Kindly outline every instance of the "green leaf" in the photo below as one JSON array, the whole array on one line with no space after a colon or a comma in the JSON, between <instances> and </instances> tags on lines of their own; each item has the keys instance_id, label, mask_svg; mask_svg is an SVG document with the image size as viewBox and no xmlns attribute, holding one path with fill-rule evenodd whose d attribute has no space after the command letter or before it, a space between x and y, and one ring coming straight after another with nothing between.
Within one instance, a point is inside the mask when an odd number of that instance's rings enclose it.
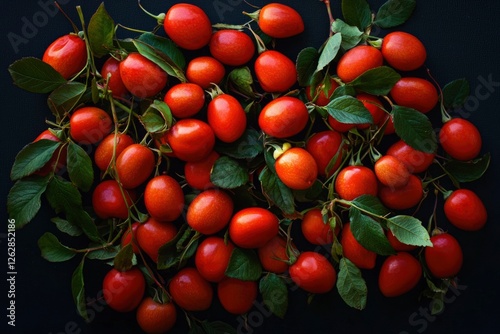
<instances>
[{"instance_id":1,"label":"green leaf","mask_svg":"<svg viewBox=\"0 0 500 334\"><path fill-rule=\"evenodd\" d=\"M317 67L315 72L319 72L327 66L334 60L337 55L341 45L342 40L342 36L338 34L334 34L333 36L329 37L324 47L321 51L318 61Z\"/></svg>"},{"instance_id":2,"label":"green leaf","mask_svg":"<svg viewBox=\"0 0 500 334\"><path fill-rule=\"evenodd\" d=\"M452 160L444 165L444 169L451 175L453 179L460 183L461 182L470 182L475 181L482 177L487 170L490 164L491 156L489 152L484 155L476 159L470 161L464 162L465 161Z\"/></svg>"},{"instance_id":3,"label":"green leaf","mask_svg":"<svg viewBox=\"0 0 500 334\"><path fill-rule=\"evenodd\" d=\"M186 64L186 60L181 50L177 47L173 41L167 38L155 35L151 32L147 32L143 34L137 39L149 45L155 49L161 52L165 55L180 69L185 68Z\"/></svg>"},{"instance_id":4,"label":"green leaf","mask_svg":"<svg viewBox=\"0 0 500 334\"><path fill-rule=\"evenodd\" d=\"M416 0L389 0L381 6L378 11L374 20L374 24L384 29L391 28L402 24L406 22L411 16L416 5Z\"/></svg>"},{"instance_id":5,"label":"green leaf","mask_svg":"<svg viewBox=\"0 0 500 334\"><path fill-rule=\"evenodd\" d=\"M85 296L85 288L83 272L84 264L85 257L83 257L80 263L75 270L72 275L71 286L73 299L74 301L79 315L87 321L89 321L89 317L87 311L87 302Z\"/></svg>"},{"instance_id":6,"label":"green leaf","mask_svg":"<svg viewBox=\"0 0 500 334\"><path fill-rule=\"evenodd\" d=\"M76 255L76 251L73 249L63 245L60 243L56 236L51 233L47 232L40 237L38 241L38 245L41 251L41 256L48 261L53 262L63 262L68 260L72 258Z\"/></svg>"},{"instance_id":7,"label":"green leaf","mask_svg":"<svg viewBox=\"0 0 500 334\"><path fill-rule=\"evenodd\" d=\"M211 173L210 178L211 182L215 185L221 188L226 189L233 189L238 187L248 182L249 176L248 171L243 167L235 160L231 158L226 156L222 156L216 160Z\"/></svg>"},{"instance_id":8,"label":"green leaf","mask_svg":"<svg viewBox=\"0 0 500 334\"><path fill-rule=\"evenodd\" d=\"M236 159L252 159L256 157L263 152L264 147L260 138L260 133L256 130L252 128L247 128L243 134L239 139L234 142L228 144L222 143L217 145L216 151L229 156Z\"/></svg>"},{"instance_id":9,"label":"green leaf","mask_svg":"<svg viewBox=\"0 0 500 334\"><path fill-rule=\"evenodd\" d=\"M65 212L69 212L73 211L77 209L81 209L82 205L81 195L75 185L58 176L54 176L50 181L47 188L46 192L46 196L49 203L54 210L58 213Z\"/></svg>"},{"instance_id":10,"label":"green leaf","mask_svg":"<svg viewBox=\"0 0 500 334\"><path fill-rule=\"evenodd\" d=\"M351 261L343 257L340 260L338 277L336 286L339 294L346 303L351 307L361 310L366 307L367 295L367 288L366 283L362 276L360 269L355 266Z\"/></svg>"},{"instance_id":11,"label":"green leaf","mask_svg":"<svg viewBox=\"0 0 500 334\"><path fill-rule=\"evenodd\" d=\"M162 136L172 125L173 121L173 117L170 109L168 105L163 101L158 100L154 100L153 102L139 118L145 129L150 133L154 134L158 136Z\"/></svg>"},{"instance_id":12,"label":"green leaf","mask_svg":"<svg viewBox=\"0 0 500 334\"><path fill-rule=\"evenodd\" d=\"M296 66L298 77L298 82L300 86L304 87L313 84L313 78L316 72L316 68L318 67L318 63L320 55L316 49L312 47L307 47L299 52L296 62Z\"/></svg>"},{"instance_id":13,"label":"green leaf","mask_svg":"<svg viewBox=\"0 0 500 334\"><path fill-rule=\"evenodd\" d=\"M352 205L349 211L350 221L350 228L356 240L366 249L381 255L390 255L395 253L395 251L387 239L383 229L379 223L370 217L361 213L361 211L353 206Z\"/></svg>"},{"instance_id":14,"label":"green leaf","mask_svg":"<svg viewBox=\"0 0 500 334\"><path fill-rule=\"evenodd\" d=\"M102 243L103 241L101 236L93 220L90 216L88 212L82 209L76 209L76 208L70 212L66 212L66 214L68 221L80 227L89 239L95 242Z\"/></svg>"},{"instance_id":15,"label":"green leaf","mask_svg":"<svg viewBox=\"0 0 500 334\"><path fill-rule=\"evenodd\" d=\"M92 166L92 161L84 149L74 142L70 141L68 146L67 161L67 167L69 176L71 180L76 186L84 191L88 191L91 187L93 182L94 176L94 172Z\"/></svg>"},{"instance_id":16,"label":"green leaf","mask_svg":"<svg viewBox=\"0 0 500 334\"><path fill-rule=\"evenodd\" d=\"M286 284L283 279L274 273L270 273L262 278L259 282L259 290L262 296L264 304L269 308L271 312L283 320L287 311L288 305L288 292Z\"/></svg>"},{"instance_id":17,"label":"green leaf","mask_svg":"<svg viewBox=\"0 0 500 334\"><path fill-rule=\"evenodd\" d=\"M262 171L259 176L259 181L261 182L262 190L265 196L267 196L271 202L281 209L284 213L288 214L292 214L295 210L293 192L279 179L275 173L274 173L266 166Z\"/></svg>"},{"instance_id":18,"label":"green leaf","mask_svg":"<svg viewBox=\"0 0 500 334\"><path fill-rule=\"evenodd\" d=\"M437 140L436 135L433 129L432 124L425 114L413 109L405 107L394 105L392 111L392 115L396 133L402 140L415 149L427 153L434 153L437 149Z\"/></svg>"},{"instance_id":19,"label":"green leaf","mask_svg":"<svg viewBox=\"0 0 500 334\"><path fill-rule=\"evenodd\" d=\"M70 81L70 82L65 83L54 90L49 96L47 100L47 103L53 114L57 117L62 118L66 114L70 112L81 100L87 90L86 85L82 83Z\"/></svg>"},{"instance_id":20,"label":"green leaf","mask_svg":"<svg viewBox=\"0 0 500 334\"><path fill-rule=\"evenodd\" d=\"M55 217L50 220L54 223L58 229L60 231L74 237L80 236L83 232L79 227L71 223L64 219L57 217Z\"/></svg>"},{"instance_id":21,"label":"green leaf","mask_svg":"<svg viewBox=\"0 0 500 334\"><path fill-rule=\"evenodd\" d=\"M132 243L129 243L118 252L115 257L114 260L113 265L114 263L114 268L118 270L119 271L125 271L130 270L133 266L134 265L133 260L134 256L133 247Z\"/></svg>"},{"instance_id":22,"label":"green leaf","mask_svg":"<svg viewBox=\"0 0 500 334\"><path fill-rule=\"evenodd\" d=\"M364 0L342 0L342 13L345 20L349 25L356 26L361 30L365 30L371 23L372 18L372 14L368 3Z\"/></svg>"},{"instance_id":23,"label":"green leaf","mask_svg":"<svg viewBox=\"0 0 500 334\"><path fill-rule=\"evenodd\" d=\"M226 276L242 280L249 281L255 281L259 279L262 273L262 268L258 257L254 250L248 249L235 248L232 253L230 259L228 266L225 272Z\"/></svg>"},{"instance_id":24,"label":"green leaf","mask_svg":"<svg viewBox=\"0 0 500 334\"><path fill-rule=\"evenodd\" d=\"M366 71L351 82L350 85L358 90L374 95L386 95L390 92L393 87L402 77L393 69L389 67L385 66L381 66Z\"/></svg>"},{"instance_id":25,"label":"green leaf","mask_svg":"<svg viewBox=\"0 0 500 334\"><path fill-rule=\"evenodd\" d=\"M11 64L8 69L15 85L30 92L37 93L47 93L52 91L67 81L51 66L39 59L32 57L27 57L18 60Z\"/></svg>"},{"instance_id":26,"label":"green leaf","mask_svg":"<svg viewBox=\"0 0 500 334\"><path fill-rule=\"evenodd\" d=\"M388 215L389 211L381 202L377 196L369 195L361 195L353 200L351 205L355 207L369 212L375 215L382 216Z\"/></svg>"},{"instance_id":27,"label":"green leaf","mask_svg":"<svg viewBox=\"0 0 500 334\"><path fill-rule=\"evenodd\" d=\"M397 239L403 243L408 245L423 246L432 246L429 235L426 229L422 226L422 222L415 217L402 215L398 215L390 218L387 221L387 226L392 232Z\"/></svg>"},{"instance_id":28,"label":"green leaf","mask_svg":"<svg viewBox=\"0 0 500 334\"><path fill-rule=\"evenodd\" d=\"M87 33L90 45L92 52L95 56L99 58L109 53L113 46L113 41L115 30L115 24L113 20L106 10L103 2L92 16L89 22L88 27Z\"/></svg>"},{"instance_id":29,"label":"green leaf","mask_svg":"<svg viewBox=\"0 0 500 334\"><path fill-rule=\"evenodd\" d=\"M45 191L51 176L40 177L42 176L30 176L17 181L10 190L7 199L7 209L10 217L15 220L16 228L21 228L29 222L38 212L41 206L41 196Z\"/></svg>"},{"instance_id":30,"label":"green leaf","mask_svg":"<svg viewBox=\"0 0 500 334\"><path fill-rule=\"evenodd\" d=\"M94 250L88 253L87 257L88 259L105 260L110 260L116 257L121 248L118 244L117 246Z\"/></svg>"},{"instance_id":31,"label":"green leaf","mask_svg":"<svg viewBox=\"0 0 500 334\"><path fill-rule=\"evenodd\" d=\"M460 79L457 79L445 85L442 90L442 95L443 103L446 108L454 108L461 107L466 101L470 94L470 86L468 81L464 78Z\"/></svg>"},{"instance_id":32,"label":"green leaf","mask_svg":"<svg viewBox=\"0 0 500 334\"><path fill-rule=\"evenodd\" d=\"M362 39L363 33L358 27L349 25L340 19L336 19L332 24L331 28L333 32L337 34L341 34L342 38L341 47L345 50L350 49L359 44Z\"/></svg>"},{"instance_id":33,"label":"green leaf","mask_svg":"<svg viewBox=\"0 0 500 334\"><path fill-rule=\"evenodd\" d=\"M205 332L201 331L201 333L210 334L236 334L237 332L232 326L228 324L221 321L216 321L210 322L206 320L205 320L201 322L201 325L204 331Z\"/></svg>"},{"instance_id":34,"label":"green leaf","mask_svg":"<svg viewBox=\"0 0 500 334\"><path fill-rule=\"evenodd\" d=\"M250 97L255 97L255 94L252 88L253 78L250 70L247 66L239 68L236 68L231 71L228 76L228 80L236 91L240 92L244 95Z\"/></svg>"},{"instance_id":35,"label":"green leaf","mask_svg":"<svg viewBox=\"0 0 500 334\"><path fill-rule=\"evenodd\" d=\"M188 246L191 239L196 237L195 231L186 224L181 226L181 227L175 237L170 241L164 245L160 247L159 252L157 265L157 269L163 270L164 269L168 269L178 264L192 256L192 251L186 252L186 256L183 258L180 257L183 255L187 245L183 245L187 242ZM191 249L198 244L193 243L190 248Z\"/></svg>"},{"instance_id":36,"label":"green leaf","mask_svg":"<svg viewBox=\"0 0 500 334\"><path fill-rule=\"evenodd\" d=\"M351 124L363 124L367 123L371 124L373 123L373 119L370 113L360 100L348 95L346 95L334 99L330 101L330 102L326 107L328 114L338 121L342 123Z\"/></svg>"},{"instance_id":37,"label":"green leaf","mask_svg":"<svg viewBox=\"0 0 500 334\"><path fill-rule=\"evenodd\" d=\"M336 89L335 89L331 98L331 100L344 96L352 96L352 97L356 96L356 90L350 85L348 84L337 87Z\"/></svg>"},{"instance_id":38,"label":"green leaf","mask_svg":"<svg viewBox=\"0 0 500 334\"><path fill-rule=\"evenodd\" d=\"M26 145L17 155L11 170L10 178L15 181L33 173L44 166L51 158L54 153L61 144L62 143L46 139L42 139L40 140Z\"/></svg>"}]
</instances>

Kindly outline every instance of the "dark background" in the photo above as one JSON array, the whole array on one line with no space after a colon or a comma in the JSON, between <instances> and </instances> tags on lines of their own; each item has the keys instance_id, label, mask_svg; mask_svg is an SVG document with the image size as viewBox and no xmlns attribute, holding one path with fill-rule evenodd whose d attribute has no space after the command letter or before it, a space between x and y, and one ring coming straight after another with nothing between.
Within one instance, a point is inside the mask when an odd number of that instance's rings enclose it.
<instances>
[{"instance_id":1,"label":"dark background","mask_svg":"<svg viewBox=\"0 0 500 334\"><path fill-rule=\"evenodd\" d=\"M444 333L489 333L498 328L498 284L500 280L498 244L500 209L497 192L500 187L498 174L500 154L495 145L499 140L500 68L498 58L498 17L500 13L500 2L496 0L472 1L460 0L442 1L419 1L413 16L401 29L419 37L427 47L428 55L426 63L441 86L452 80L464 77L471 83L471 96L461 115L476 124L483 136L483 152L492 152L492 165L482 180L464 186L478 191L489 211L489 222L483 230L473 233L461 232L448 225L441 216L441 224L457 237L464 251L464 265L459 277L460 289L450 293L444 311L435 317L428 316L429 300L418 300L418 291L399 298L387 299L381 296L376 285L376 271L364 272L369 288L368 306L363 312L348 308L336 293L318 298L310 305L306 305L306 295L298 291L290 291L290 309L285 320L264 316L253 309L251 313L254 325L253 333L357 333L361 332L384 333ZM89 325L84 324L76 313L70 290L71 273L78 263L78 259L62 264L49 263L41 258L36 242L45 230L55 230L49 221L53 213L44 206L35 219L16 235L17 278L16 283L16 328L7 327L5 314L0 317L4 333L89 333L132 332L137 331L133 314L122 316L106 310L96 312L94 322ZM46 96L27 93L12 85L7 66L17 59L26 56L41 57L47 45L61 35L71 31L71 26L61 14L43 16L43 1L2 1L1 35L2 43L0 74L3 102L1 113L2 133L0 207L2 221L7 223L6 196L12 184L9 178L10 168L17 152L46 128L44 121L50 114L45 101ZM299 9L305 21L307 31L298 37L278 42L278 47L294 58L299 50L307 46L319 47L328 35L328 22L324 4L318 0L279 1ZM246 21L241 11L252 11L251 7L242 0L191 1L206 10L213 22L240 23ZM135 0L106 2L106 7L115 21L127 26L151 30L156 22L140 11ZM95 297L102 281L103 265L89 262L85 269L88 296ZM78 23L75 6L81 4L88 20L101 1L63 0L61 4L65 11ZM165 12L174 1L149 1L141 2L152 13ZM28 39L15 50L8 39L8 33L24 34ZM7 272L5 227L1 232L0 245L3 271ZM32 22L39 19L36 31L22 31L26 21ZM214 312L200 315L214 321L221 318L217 306ZM332 7L335 18L340 16L340 1L333 1ZM239 322L236 317L222 315L222 319L237 326ZM180 312L178 333L187 331ZM371 8L376 9L384 2L371 0ZM484 81L499 82L496 86L484 87ZM261 6L267 1L253 0L252 5ZM120 30L120 37L128 36L127 32ZM0 294L7 294L6 288Z\"/></svg>"}]
</instances>

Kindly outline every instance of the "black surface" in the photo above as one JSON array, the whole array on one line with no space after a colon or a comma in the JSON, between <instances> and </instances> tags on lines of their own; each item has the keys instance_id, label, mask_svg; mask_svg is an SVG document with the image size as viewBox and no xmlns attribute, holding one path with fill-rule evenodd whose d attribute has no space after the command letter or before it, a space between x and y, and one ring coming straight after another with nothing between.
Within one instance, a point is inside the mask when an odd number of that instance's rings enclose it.
<instances>
[{"instance_id":1,"label":"black surface","mask_svg":"<svg viewBox=\"0 0 500 334\"><path fill-rule=\"evenodd\" d=\"M475 190L483 199L489 212L489 221L482 231L467 234L450 227L449 229L461 242L465 257L460 279L460 290L450 294L444 312L434 317L428 316L429 300L418 301L417 291L401 298L387 299L382 297L378 291L375 271L363 273L368 281L369 295L367 308L363 311L350 310L335 292L332 297L320 297L327 305L320 308L317 303L307 306L305 294L297 291L290 292L290 309L285 320L269 317L256 310L251 311L250 324L255 324L252 329L241 333L467 333L491 333L498 328L498 284L500 277L498 266L499 250L498 244L500 209L497 192L500 188L498 172L500 156L497 146L499 139L500 68L498 58L498 17L500 13L500 2L496 0L472 1L461 0L443 1L418 1L417 7L411 20L399 29L416 34L427 45L428 55L426 63L436 80L442 85L452 80L463 77L469 80L471 85L471 99L462 114L480 129L484 143L483 152L492 152L492 165L482 180L466 186ZM78 260L62 264L51 264L41 258L36 242L45 230L54 230L49 220L53 213L44 207L39 214L28 226L16 233L17 266L16 295L16 328L9 327L4 313L1 317L2 333L129 333L137 330L133 314L123 316L98 307L102 304L96 303L94 322L86 326L76 313L70 290L71 274ZM2 98L1 118L2 132L1 192L0 209L3 224L7 222L6 199L10 186L9 172L16 153L46 127L43 121L51 115L45 102L46 96L27 93L13 86L6 69L10 63L23 56L41 57L46 46L57 37L70 31L71 27L60 13L52 16L40 14L42 1L3 1L1 25L2 49L0 58ZM300 10L306 22L306 32L298 37L278 42L278 48L284 48L292 58L305 46L318 46L327 37L328 23L324 5L319 0L283 1ZM247 19L240 12L253 10L244 1L236 0L191 1L206 9L213 22L241 23ZM140 11L135 0L106 2L106 7L115 21L127 26L151 29L155 22ZM91 264L85 268L88 295L96 297L99 290L103 266ZM59 1L67 13L77 22L75 6L81 4L88 20L100 1ZM165 11L173 1L142 1L143 5L154 13ZM26 42L15 51L8 39L9 33L25 34ZM5 227L1 231L0 248L3 272L7 272ZM26 20L32 22L34 18L40 20L35 32L23 29ZM340 16L340 0L332 4L335 18ZM218 311L203 315L212 320L218 319ZM224 320L240 325L238 318L225 316ZM370 1L372 8L378 8L383 1ZM186 332L179 317L179 333ZM254 0L253 5L262 6L266 1ZM484 81L494 81L494 85L486 87ZM1 309L6 313L4 296ZM8 294L2 283L2 295Z\"/></svg>"}]
</instances>

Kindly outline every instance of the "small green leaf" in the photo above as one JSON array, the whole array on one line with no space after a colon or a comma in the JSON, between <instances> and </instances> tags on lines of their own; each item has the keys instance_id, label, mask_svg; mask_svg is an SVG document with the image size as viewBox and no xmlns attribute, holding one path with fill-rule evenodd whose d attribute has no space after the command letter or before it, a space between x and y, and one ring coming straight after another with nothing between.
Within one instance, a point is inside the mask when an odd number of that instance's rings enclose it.
<instances>
[{"instance_id":1,"label":"small green leaf","mask_svg":"<svg viewBox=\"0 0 500 334\"><path fill-rule=\"evenodd\" d=\"M41 256L48 261L53 262L63 262L68 260L72 258L76 255L76 251L73 249L63 245L60 243L56 236L51 233L47 232L42 235L38 241L38 245L41 251Z\"/></svg>"},{"instance_id":2,"label":"small green leaf","mask_svg":"<svg viewBox=\"0 0 500 334\"><path fill-rule=\"evenodd\" d=\"M255 97L255 94L252 88L253 78L250 70L247 66L239 68L236 68L231 71L228 76L228 80L235 90L239 92L248 97Z\"/></svg>"},{"instance_id":3,"label":"small green leaf","mask_svg":"<svg viewBox=\"0 0 500 334\"><path fill-rule=\"evenodd\" d=\"M93 241L99 243L103 242L102 238L93 220L90 216L88 212L80 208L78 209L76 208L70 212L66 212L67 220L73 224L75 224L80 227L88 238Z\"/></svg>"},{"instance_id":4,"label":"small green leaf","mask_svg":"<svg viewBox=\"0 0 500 334\"><path fill-rule=\"evenodd\" d=\"M470 182L475 181L482 177L487 170L490 164L491 156L489 152L484 155L476 159L466 162L462 161L452 160L444 165L444 169L451 175L453 179L460 183L463 182Z\"/></svg>"},{"instance_id":5,"label":"small green leaf","mask_svg":"<svg viewBox=\"0 0 500 334\"><path fill-rule=\"evenodd\" d=\"M11 64L8 69L15 85L23 89L33 93L48 93L67 82L53 67L39 59L32 57L27 57L18 60Z\"/></svg>"},{"instance_id":6,"label":"small green leaf","mask_svg":"<svg viewBox=\"0 0 500 334\"><path fill-rule=\"evenodd\" d=\"M225 272L226 276L242 280L249 281L255 281L259 279L262 273L262 268L258 257L254 250L249 249L245 249L235 248L232 253L228 266Z\"/></svg>"},{"instance_id":7,"label":"small green leaf","mask_svg":"<svg viewBox=\"0 0 500 334\"><path fill-rule=\"evenodd\" d=\"M346 303L348 305L359 310L363 310L366 306L367 296L367 288L366 283L362 276L360 269L355 266L351 261L343 257L340 260L338 277L336 286L339 294Z\"/></svg>"},{"instance_id":8,"label":"small green leaf","mask_svg":"<svg viewBox=\"0 0 500 334\"><path fill-rule=\"evenodd\" d=\"M206 320L205 320L201 322L201 325L204 331L201 331L201 333L208 334L236 334L237 332L232 326L228 324L221 321L216 321L210 322Z\"/></svg>"},{"instance_id":9,"label":"small green leaf","mask_svg":"<svg viewBox=\"0 0 500 334\"><path fill-rule=\"evenodd\" d=\"M186 224L181 226L181 227L175 237L170 241L164 245L160 247L158 255L157 268L161 270L170 268L178 264L182 261L187 259L187 257L183 259L182 256L186 247L184 244L196 236L195 231Z\"/></svg>"},{"instance_id":10,"label":"small green leaf","mask_svg":"<svg viewBox=\"0 0 500 334\"><path fill-rule=\"evenodd\" d=\"M369 195L362 195L352 200L352 206L353 206L379 216L384 216L390 212L381 202L377 196Z\"/></svg>"},{"instance_id":11,"label":"small green leaf","mask_svg":"<svg viewBox=\"0 0 500 334\"><path fill-rule=\"evenodd\" d=\"M186 60L181 50L176 46L174 42L167 38L161 36L155 35L151 32L147 32L138 37L140 38L137 39L149 45L155 49L161 51L165 55L180 69L185 68L186 64Z\"/></svg>"},{"instance_id":12,"label":"small green leaf","mask_svg":"<svg viewBox=\"0 0 500 334\"><path fill-rule=\"evenodd\" d=\"M287 311L288 305L288 292L286 284L283 279L274 273L270 273L262 278L259 282L259 290L262 296L264 304L271 310L271 312L280 318L284 318Z\"/></svg>"},{"instance_id":13,"label":"small green leaf","mask_svg":"<svg viewBox=\"0 0 500 334\"><path fill-rule=\"evenodd\" d=\"M393 120L396 133L402 140L415 149L427 153L434 153L437 149L437 140L436 135L433 129L432 124L425 114L413 109L405 107L394 105L392 112Z\"/></svg>"},{"instance_id":14,"label":"small green leaf","mask_svg":"<svg viewBox=\"0 0 500 334\"><path fill-rule=\"evenodd\" d=\"M353 206L352 205L349 211L350 225L351 230L356 240L366 249L381 255L390 255L396 253L386 237L383 229L380 224L370 217L361 213L361 211Z\"/></svg>"},{"instance_id":15,"label":"small green leaf","mask_svg":"<svg viewBox=\"0 0 500 334\"><path fill-rule=\"evenodd\" d=\"M51 158L54 153L61 144L62 143L46 139L42 139L40 140L26 145L17 155L11 170L10 178L15 181L33 173L44 166Z\"/></svg>"},{"instance_id":16,"label":"small green leaf","mask_svg":"<svg viewBox=\"0 0 500 334\"><path fill-rule=\"evenodd\" d=\"M342 123L351 124L363 124L367 123L371 124L373 123L373 119L370 113L360 100L348 95L343 96L339 97L332 100L330 102L326 107L328 114L338 121Z\"/></svg>"},{"instance_id":17,"label":"small green leaf","mask_svg":"<svg viewBox=\"0 0 500 334\"><path fill-rule=\"evenodd\" d=\"M365 30L371 23L372 17L371 19L372 14L369 5L366 0L342 0L342 13L345 20L349 25L356 26L361 30Z\"/></svg>"},{"instance_id":18,"label":"small green leaf","mask_svg":"<svg viewBox=\"0 0 500 334\"><path fill-rule=\"evenodd\" d=\"M79 227L73 224L72 224L66 220L58 217L55 217L50 220L54 223L58 229L60 231L74 237L80 236L83 232Z\"/></svg>"},{"instance_id":19,"label":"small green leaf","mask_svg":"<svg viewBox=\"0 0 500 334\"><path fill-rule=\"evenodd\" d=\"M103 2L92 16L89 22L88 27L88 36L89 42L92 52L95 56L99 58L109 53L113 46L113 41L115 30L115 24L113 20L106 10Z\"/></svg>"},{"instance_id":20,"label":"small green leaf","mask_svg":"<svg viewBox=\"0 0 500 334\"><path fill-rule=\"evenodd\" d=\"M76 186L84 191L88 191L91 187L93 182L94 176L94 172L92 166L92 161L84 149L75 143L70 140L68 147L67 159L67 163L68 173L71 180Z\"/></svg>"},{"instance_id":21,"label":"small green leaf","mask_svg":"<svg viewBox=\"0 0 500 334\"><path fill-rule=\"evenodd\" d=\"M231 158L226 156L222 156L216 160L211 173L210 178L211 182L215 185L221 188L226 189L231 189L236 188L248 182L249 176L248 171L235 160Z\"/></svg>"},{"instance_id":22,"label":"small green leaf","mask_svg":"<svg viewBox=\"0 0 500 334\"><path fill-rule=\"evenodd\" d=\"M398 215L390 218L387 221L387 226L392 232L397 239L403 243L408 245L421 246L432 246L429 235L426 229L422 226L422 222L415 217L402 215Z\"/></svg>"},{"instance_id":23,"label":"small green leaf","mask_svg":"<svg viewBox=\"0 0 500 334\"><path fill-rule=\"evenodd\" d=\"M358 27L349 25L340 19L336 19L332 24L332 31L335 33L340 33L342 37L342 41L341 46L344 50L348 50L359 44L362 39L363 33Z\"/></svg>"},{"instance_id":24,"label":"small green leaf","mask_svg":"<svg viewBox=\"0 0 500 334\"><path fill-rule=\"evenodd\" d=\"M300 86L304 87L313 84L313 79L316 72L316 68L318 67L318 62L320 55L316 49L312 47L307 47L299 52L296 62L296 66L298 77L298 82Z\"/></svg>"},{"instance_id":25,"label":"small green leaf","mask_svg":"<svg viewBox=\"0 0 500 334\"><path fill-rule=\"evenodd\" d=\"M234 142L228 144L222 143L217 145L216 151L229 156L236 159L252 159L256 157L263 152L264 147L260 138L260 133L252 128L247 128L243 134L239 139Z\"/></svg>"},{"instance_id":26,"label":"small green leaf","mask_svg":"<svg viewBox=\"0 0 500 334\"><path fill-rule=\"evenodd\" d=\"M454 108L461 107L466 101L470 94L470 87L469 83L466 79L462 78L463 79L458 79L451 82L445 85L442 90L442 95L443 103L446 108Z\"/></svg>"},{"instance_id":27,"label":"small green leaf","mask_svg":"<svg viewBox=\"0 0 500 334\"><path fill-rule=\"evenodd\" d=\"M387 95L391 90L396 83L400 80L401 76L393 69L389 67L385 66L381 66L366 71L351 82L350 85L358 90L374 95Z\"/></svg>"},{"instance_id":28,"label":"small green leaf","mask_svg":"<svg viewBox=\"0 0 500 334\"><path fill-rule=\"evenodd\" d=\"M85 296L85 288L83 272L84 264L85 257L83 257L80 263L75 270L72 275L71 286L73 299L77 309L79 315L87 321L89 321L89 317L87 311L87 302Z\"/></svg>"},{"instance_id":29,"label":"small green leaf","mask_svg":"<svg viewBox=\"0 0 500 334\"><path fill-rule=\"evenodd\" d=\"M271 171L269 167L266 166L262 171L259 176L259 181L261 182L262 190L265 196L286 214L292 214L295 210L293 192L278 178L276 174Z\"/></svg>"},{"instance_id":30,"label":"small green leaf","mask_svg":"<svg viewBox=\"0 0 500 334\"><path fill-rule=\"evenodd\" d=\"M110 260L116 257L121 248L118 244L117 246L94 250L88 253L87 257L88 259L105 260Z\"/></svg>"},{"instance_id":31,"label":"small green leaf","mask_svg":"<svg viewBox=\"0 0 500 334\"><path fill-rule=\"evenodd\" d=\"M119 271L125 271L130 270L133 266L134 265L133 260L134 256L133 247L132 243L129 243L118 252L115 257L114 260L113 265L114 263L114 268L118 270Z\"/></svg>"},{"instance_id":32,"label":"small green leaf","mask_svg":"<svg viewBox=\"0 0 500 334\"><path fill-rule=\"evenodd\" d=\"M75 82L71 81L63 84L54 90L49 96L47 100L47 103L53 114L57 117L61 118L68 113L79 103L86 92L87 88L85 84L79 82Z\"/></svg>"},{"instance_id":33,"label":"small green leaf","mask_svg":"<svg viewBox=\"0 0 500 334\"><path fill-rule=\"evenodd\" d=\"M374 24L384 29L391 28L402 24L406 22L411 16L416 5L416 0L389 0L381 6L378 11L375 18Z\"/></svg>"},{"instance_id":34,"label":"small green leaf","mask_svg":"<svg viewBox=\"0 0 500 334\"><path fill-rule=\"evenodd\" d=\"M38 212L41 206L41 196L45 191L51 176L40 177L42 176L29 176L29 177L18 180L12 187L9 192L7 199L7 209L10 217L15 219L16 228L21 228L29 222Z\"/></svg>"},{"instance_id":35,"label":"small green leaf","mask_svg":"<svg viewBox=\"0 0 500 334\"><path fill-rule=\"evenodd\" d=\"M322 70L334 60L337 55L341 45L342 40L342 36L338 34L334 34L333 36L329 37L324 47L321 51L318 61L317 67L315 72L319 72Z\"/></svg>"},{"instance_id":36,"label":"small green leaf","mask_svg":"<svg viewBox=\"0 0 500 334\"><path fill-rule=\"evenodd\" d=\"M352 97L356 96L356 92L355 88L348 84L344 85L343 85L336 88L332 95L331 100L335 99L339 97L346 96L352 96Z\"/></svg>"},{"instance_id":37,"label":"small green leaf","mask_svg":"<svg viewBox=\"0 0 500 334\"><path fill-rule=\"evenodd\" d=\"M173 121L173 117L170 109L168 105L163 101L158 100L154 100L153 102L139 118L145 129L150 133L160 136L164 134L172 125Z\"/></svg>"}]
</instances>

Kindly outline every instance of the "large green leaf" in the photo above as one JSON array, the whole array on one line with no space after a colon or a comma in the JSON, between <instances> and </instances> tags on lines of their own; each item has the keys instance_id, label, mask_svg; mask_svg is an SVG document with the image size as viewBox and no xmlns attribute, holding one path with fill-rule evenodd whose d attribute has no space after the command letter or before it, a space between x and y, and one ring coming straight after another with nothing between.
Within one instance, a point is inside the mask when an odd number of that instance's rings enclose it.
<instances>
[{"instance_id":1,"label":"large green leaf","mask_svg":"<svg viewBox=\"0 0 500 334\"><path fill-rule=\"evenodd\" d=\"M361 310L366 307L367 297L367 286L365 281L362 276L360 269L355 266L351 261L343 257L340 259L339 270L336 286L339 294L346 303L351 307Z\"/></svg>"},{"instance_id":2,"label":"large green leaf","mask_svg":"<svg viewBox=\"0 0 500 334\"><path fill-rule=\"evenodd\" d=\"M366 0L342 0L342 13L345 20L348 24L354 26L358 27L362 31L366 29L371 23L372 17L371 10Z\"/></svg>"},{"instance_id":3,"label":"large green leaf","mask_svg":"<svg viewBox=\"0 0 500 334\"><path fill-rule=\"evenodd\" d=\"M387 226L392 232L397 239L403 243L408 245L421 246L432 246L432 242L430 241L430 237L426 229L422 225L421 221L414 217L410 216L399 215L389 218L387 222Z\"/></svg>"},{"instance_id":4,"label":"large green leaf","mask_svg":"<svg viewBox=\"0 0 500 334\"><path fill-rule=\"evenodd\" d=\"M436 135L433 129L432 124L425 114L413 109L405 107L394 105L392 112L394 125L396 133L402 140L415 149L427 153L434 153L437 149L437 140Z\"/></svg>"},{"instance_id":5,"label":"large green leaf","mask_svg":"<svg viewBox=\"0 0 500 334\"><path fill-rule=\"evenodd\" d=\"M375 18L374 24L384 29L391 28L402 24L408 20L412 14L416 4L416 0L389 0L381 6L378 11Z\"/></svg>"},{"instance_id":6,"label":"large green leaf","mask_svg":"<svg viewBox=\"0 0 500 334\"><path fill-rule=\"evenodd\" d=\"M249 249L245 249L235 248L232 253L230 259L228 266L225 272L226 276L242 280L249 281L254 281L258 280L262 273L262 267L258 257L254 250Z\"/></svg>"},{"instance_id":7,"label":"large green leaf","mask_svg":"<svg viewBox=\"0 0 500 334\"><path fill-rule=\"evenodd\" d=\"M44 139L28 144L16 156L11 172L10 177L14 181L29 175L41 168L49 161L56 150L61 144L60 142Z\"/></svg>"},{"instance_id":8,"label":"large green leaf","mask_svg":"<svg viewBox=\"0 0 500 334\"><path fill-rule=\"evenodd\" d=\"M18 60L9 66L8 70L14 82L14 84L23 89L35 93L47 93L52 91L67 81L53 68L53 67L39 59L32 57L26 57Z\"/></svg>"},{"instance_id":9,"label":"large green leaf","mask_svg":"<svg viewBox=\"0 0 500 334\"><path fill-rule=\"evenodd\" d=\"M101 4L91 18L88 25L88 29L87 33L89 41L90 46L93 53L95 57L101 57L109 53L113 46L113 41L115 30L115 24L112 18L108 13L105 8L104 3Z\"/></svg>"}]
</instances>

